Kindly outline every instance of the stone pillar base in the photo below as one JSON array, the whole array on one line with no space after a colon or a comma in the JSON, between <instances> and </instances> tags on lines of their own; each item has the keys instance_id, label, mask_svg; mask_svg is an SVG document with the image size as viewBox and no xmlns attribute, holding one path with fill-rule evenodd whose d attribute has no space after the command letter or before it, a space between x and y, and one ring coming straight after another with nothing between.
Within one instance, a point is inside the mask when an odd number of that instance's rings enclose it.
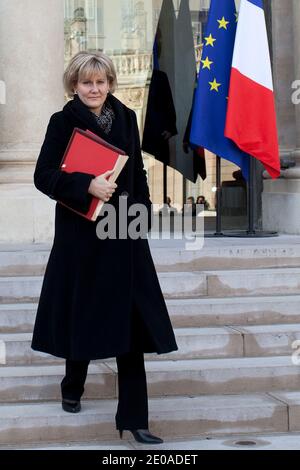
<instances>
[{"instance_id":1,"label":"stone pillar base","mask_svg":"<svg viewBox=\"0 0 300 470\"><path fill-rule=\"evenodd\" d=\"M294 234L300 235L300 179L279 179L275 180L264 180L264 190L262 196L262 206L263 228L265 230L277 231L281 233Z\"/></svg>"},{"instance_id":2,"label":"stone pillar base","mask_svg":"<svg viewBox=\"0 0 300 470\"><path fill-rule=\"evenodd\" d=\"M55 201L40 194L32 184L19 184L0 184L0 243L50 243L53 241L54 227Z\"/></svg>"}]
</instances>

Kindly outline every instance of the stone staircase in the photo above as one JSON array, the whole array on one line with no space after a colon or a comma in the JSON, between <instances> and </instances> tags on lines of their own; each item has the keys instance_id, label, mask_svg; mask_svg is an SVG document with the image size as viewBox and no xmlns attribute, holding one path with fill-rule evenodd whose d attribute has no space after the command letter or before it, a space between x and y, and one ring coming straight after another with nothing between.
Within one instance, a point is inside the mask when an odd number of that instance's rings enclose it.
<instances>
[{"instance_id":1,"label":"stone staircase","mask_svg":"<svg viewBox=\"0 0 300 470\"><path fill-rule=\"evenodd\" d=\"M185 251L181 242L150 241L151 249L176 335L179 350L167 355L145 355L149 397L150 427L153 432L168 438L243 434L270 433L283 433L300 430L300 366L292 363L293 342L300 339L300 239L296 237L281 237L267 240L207 239L201 251ZM64 372L64 360L30 350L31 335L43 274L48 257L50 245L0 245L0 358L5 351L6 362L0 366L0 445L5 446L52 442L91 441L95 439L118 442L114 421L116 406L117 372L115 360L93 361L90 366L81 414L75 415L64 413L60 405L60 382Z\"/></svg>"}]
</instances>

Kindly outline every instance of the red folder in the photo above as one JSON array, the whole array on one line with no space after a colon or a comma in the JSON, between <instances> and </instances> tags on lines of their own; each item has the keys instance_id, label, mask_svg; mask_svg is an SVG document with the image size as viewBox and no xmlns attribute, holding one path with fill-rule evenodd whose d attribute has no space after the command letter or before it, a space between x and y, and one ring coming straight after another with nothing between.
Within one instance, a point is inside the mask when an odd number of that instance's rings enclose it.
<instances>
[{"instance_id":1,"label":"red folder","mask_svg":"<svg viewBox=\"0 0 300 470\"><path fill-rule=\"evenodd\" d=\"M93 174L97 176L104 173L109 170L114 170L114 172L107 180L110 182L115 182L126 162L128 157L125 152L110 144L89 130L85 131L75 127L61 162L60 169L68 173L79 172ZM85 214L74 209L59 200L60 203L91 221L95 221L104 203L100 198L93 197L89 209Z\"/></svg>"}]
</instances>

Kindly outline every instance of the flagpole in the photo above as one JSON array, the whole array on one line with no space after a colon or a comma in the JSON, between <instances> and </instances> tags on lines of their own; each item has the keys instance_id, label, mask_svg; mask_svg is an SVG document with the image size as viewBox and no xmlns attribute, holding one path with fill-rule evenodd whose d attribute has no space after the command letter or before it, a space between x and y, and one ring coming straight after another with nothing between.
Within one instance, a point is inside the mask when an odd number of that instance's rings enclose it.
<instances>
[{"instance_id":1,"label":"flagpole","mask_svg":"<svg viewBox=\"0 0 300 470\"><path fill-rule=\"evenodd\" d=\"M222 227L221 211L222 205L222 199L221 176L221 157L217 155L216 156L216 226L215 233L205 233L204 236L206 238L223 237L227 235L222 232L221 226Z\"/></svg>"},{"instance_id":2,"label":"flagpole","mask_svg":"<svg viewBox=\"0 0 300 470\"><path fill-rule=\"evenodd\" d=\"M255 222L255 189L256 167L256 163L255 159L251 157L249 163L249 179L247 183L247 201L248 223L248 229L240 230L227 230L222 233L222 221L221 217L222 199L221 174L221 158L216 154L216 229L215 233L205 233L205 238L218 237L255 238L274 237L278 236L278 232L259 230L254 230Z\"/></svg>"},{"instance_id":3,"label":"flagpole","mask_svg":"<svg viewBox=\"0 0 300 470\"><path fill-rule=\"evenodd\" d=\"M167 204L167 164L165 163L163 163L163 203L164 205Z\"/></svg>"},{"instance_id":4,"label":"flagpole","mask_svg":"<svg viewBox=\"0 0 300 470\"><path fill-rule=\"evenodd\" d=\"M249 238L258 238L277 237L278 233L277 232L261 230L255 230L255 209L256 201L255 203L256 189L255 181L256 179L256 162L255 158L250 156L249 163L249 178L247 182L247 202L248 224L248 229L239 231L225 232L223 235L226 237Z\"/></svg>"},{"instance_id":5,"label":"flagpole","mask_svg":"<svg viewBox=\"0 0 300 470\"><path fill-rule=\"evenodd\" d=\"M221 160L220 156L216 155L216 208L216 231L214 235L215 236L223 236L223 234L221 230L221 209L222 203L221 196L222 198L221 191Z\"/></svg>"},{"instance_id":6,"label":"flagpole","mask_svg":"<svg viewBox=\"0 0 300 470\"><path fill-rule=\"evenodd\" d=\"M254 158L250 157L249 166L249 180L247 183L247 195L248 217L248 229L247 233L249 236L254 235L255 235L254 222L254 207L255 203L254 202L255 192L254 188L255 172L255 162Z\"/></svg>"}]
</instances>

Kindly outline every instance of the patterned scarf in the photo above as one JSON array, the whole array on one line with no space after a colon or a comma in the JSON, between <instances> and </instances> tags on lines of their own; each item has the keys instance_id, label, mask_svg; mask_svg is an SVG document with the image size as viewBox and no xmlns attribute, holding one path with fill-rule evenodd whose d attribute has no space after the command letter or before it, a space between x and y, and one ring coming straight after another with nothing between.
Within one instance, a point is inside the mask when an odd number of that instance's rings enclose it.
<instances>
[{"instance_id":1,"label":"patterned scarf","mask_svg":"<svg viewBox=\"0 0 300 470\"><path fill-rule=\"evenodd\" d=\"M105 133L107 134L111 131L112 123L113 119L115 118L115 114L110 103L106 101L103 105L99 116L95 113L92 113L94 116L98 124Z\"/></svg>"}]
</instances>

